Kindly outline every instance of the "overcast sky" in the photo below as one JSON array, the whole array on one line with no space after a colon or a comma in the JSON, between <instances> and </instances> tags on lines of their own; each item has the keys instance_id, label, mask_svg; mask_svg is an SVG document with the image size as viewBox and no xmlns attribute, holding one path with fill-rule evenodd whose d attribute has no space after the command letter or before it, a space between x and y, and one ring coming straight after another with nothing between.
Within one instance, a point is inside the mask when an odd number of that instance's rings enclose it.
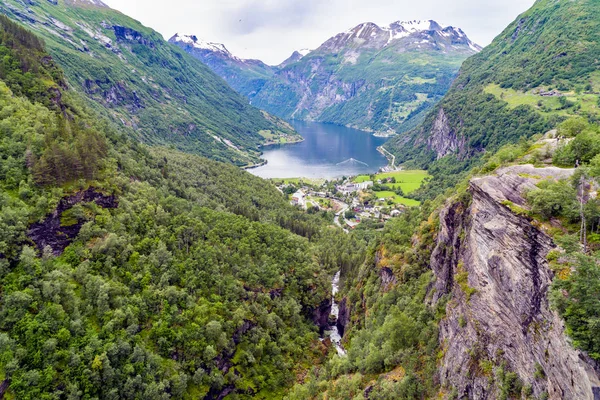
<instances>
[{"instance_id":1,"label":"overcast sky","mask_svg":"<svg viewBox=\"0 0 600 400\"><path fill-rule=\"evenodd\" d=\"M364 22L373 22L383 27L396 20L433 19L444 25L450 25L462 28L472 40L483 46L487 44L521 13L529 8L536 0L103 0L108 5L159 31L167 39L176 33L194 34L206 40L225 44L230 51L239 57L260 59L270 64L278 64L288 57L294 50L306 48L313 49L332 36Z\"/></svg>"}]
</instances>

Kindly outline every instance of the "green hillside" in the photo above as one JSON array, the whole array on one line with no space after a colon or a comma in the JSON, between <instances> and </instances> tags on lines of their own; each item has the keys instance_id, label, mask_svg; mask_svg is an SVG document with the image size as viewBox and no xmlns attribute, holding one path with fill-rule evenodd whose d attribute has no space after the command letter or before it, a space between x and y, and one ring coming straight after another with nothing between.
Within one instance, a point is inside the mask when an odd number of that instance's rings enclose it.
<instances>
[{"instance_id":1,"label":"green hillside","mask_svg":"<svg viewBox=\"0 0 600 400\"><path fill-rule=\"evenodd\" d=\"M600 86L598 71L600 48L600 3L592 0L564 1L538 0L532 8L521 15L511 24L483 51L465 61L454 84L442 101L430 112L421 125L406 134L392 139L385 147L396 155L397 162L420 168L427 167L438 179L432 182L431 188L451 185L456 179L447 179L445 184L441 184L441 179L464 172L469 167L479 162L484 152L493 152L505 143L512 143L553 128L566 117L579 115L595 121L600 113L598 101Z\"/></svg>"},{"instance_id":2,"label":"green hillside","mask_svg":"<svg viewBox=\"0 0 600 400\"><path fill-rule=\"evenodd\" d=\"M258 161L260 144L266 142L258 131L269 131L278 138L288 139L297 136L286 123L265 115L249 105L247 100L237 94L221 79L200 63L163 39L161 35L130 18L97 2L61 0L56 2L44 1L25 3L15 0L8 0L0 3L0 11L32 29L45 40L49 51L65 72L68 82L78 91L93 101L95 110L121 124L138 139L152 145L172 145L183 150L238 165L246 165Z\"/></svg>"},{"instance_id":3,"label":"green hillside","mask_svg":"<svg viewBox=\"0 0 600 400\"><path fill-rule=\"evenodd\" d=\"M295 208L268 182L250 175L236 167L163 147L148 147L120 133L112 122L99 117L77 93L65 87L62 72L43 48L43 43L29 32L0 15L0 271L0 399L111 398L129 399L186 398L216 398L230 394L243 398L276 398L295 381L295 374L308 369L324 355L316 322L329 297L331 275L341 263L357 264L362 253L351 255L347 236L326 227L334 217L323 214L308 215Z\"/></svg>"},{"instance_id":4,"label":"green hillside","mask_svg":"<svg viewBox=\"0 0 600 400\"><path fill-rule=\"evenodd\" d=\"M549 399L585 386L585 395L598 390L594 361L600 360L599 322L600 318L600 201L596 193L600 178L600 127L578 116L558 125L558 133L503 146L450 191L390 219L382 229L358 229L346 234L334 226L334 214L296 209L272 184L230 165L162 146L148 146L123 133L122 125L105 116L100 103L91 103L69 87L64 73L35 35L0 15L0 389L0 399L293 399L454 399L458 398ZM319 335L330 323L332 276L341 271L337 301L345 355L340 357L329 339ZM523 89L485 84L485 90L509 100L498 115L532 94ZM411 192L427 175L423 170L383 173L378 178L395 178L397 185ZM546 178L536 175L536 167L570 167L579 159L580 169L545 168ZM494 330L493 321L507 321L509 332ZM553 110L526 110L543 118ZM515 167L513 174L497 173L500 167ZM497 196L507 188L515 202ZM456 341L447 341L448 330L456 333Z\"/></svg>"}]
</instances>

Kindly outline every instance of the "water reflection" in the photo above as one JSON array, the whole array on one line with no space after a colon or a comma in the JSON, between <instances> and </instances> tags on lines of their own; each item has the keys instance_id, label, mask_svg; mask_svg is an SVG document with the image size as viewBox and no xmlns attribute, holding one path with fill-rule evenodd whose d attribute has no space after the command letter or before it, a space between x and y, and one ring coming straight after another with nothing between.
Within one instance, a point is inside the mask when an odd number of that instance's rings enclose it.
<instances>
[{"instance_id":1,"label":"water reflection","mask_svg":"<svg viewBox=\"0 0 600 400\"><path fill-rule=\"evenodd\" d=\"M368 133L336 125L298 121L291 123L297 131L305 138L304 142L298 144L277 146L265 149L263 157L268 161L268 165L248 171L258 176L265 178L289 178L296 177L319 178L328 178L377 172L379 168L387 164L387 159L375 149L386 141L382 138L377 138Z\"/></svg>"}]
</instances>

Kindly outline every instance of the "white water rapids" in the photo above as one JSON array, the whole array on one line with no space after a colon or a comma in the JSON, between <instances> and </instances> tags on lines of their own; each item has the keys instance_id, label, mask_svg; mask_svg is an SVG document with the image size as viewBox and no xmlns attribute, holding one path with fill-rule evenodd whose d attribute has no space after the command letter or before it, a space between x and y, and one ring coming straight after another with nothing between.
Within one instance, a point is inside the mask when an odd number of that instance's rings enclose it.
<instances>
[{"instance_id":1,"label":"white water rapids","mask_svg":"<svg viewBox=\"0 0 600 400\"><path fill-rule=\"evenodd\" d=\"M341 344L342 338L335 323L325 332L325 337L329 337L335 346L339 356L345 356L346 352ZM339 290L339 284L341 271L338 271L335 275L332 281L332 305L331 314L336 317L336 322L339 317L339 305L335 302L335 297Z\"/></svg>"}]
</instances>

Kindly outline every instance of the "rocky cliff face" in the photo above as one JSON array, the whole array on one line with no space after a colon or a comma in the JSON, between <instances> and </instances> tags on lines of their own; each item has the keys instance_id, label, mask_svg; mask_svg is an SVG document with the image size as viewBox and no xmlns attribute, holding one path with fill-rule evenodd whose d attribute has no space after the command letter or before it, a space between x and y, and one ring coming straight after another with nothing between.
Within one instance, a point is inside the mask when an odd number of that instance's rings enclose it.
<instances>
[{"instance_id":1,"label":"rocky cliff face","mask_svg":"<svg viewBox=\"0 0 600 400\"><path fill-rule=\"evenodd\" d=\"M40 254L44 252L47 246L56 257L61 254L68 245L72 243L79 233L86 220L82 218L78 218L74 223L64 226L61 222L64 213L78 204L89 202L94 202L100 207L109 209L116 208L118 204L117 198L113 195L105 195L96 191L93 187L61 199L56 209L43 221L32 224L28 232L28 237L36 246Z\"/></svg>"},{"instance_id":2,"label":"rocky cliff face","mask_svg":"<svg viewBox=\"0 0 600 400\"><path fill-rule=\"evenodd\" d=\"M500 369L515 372L525 387L529 384L535 396L548 395L550 399L593 399L600 385L598 372L592 362L572 347L565 336L563 324L557 314L550 309L547 296L552 277L546 257L554 245L550 237L539 229L526 217L518 214L519 207L526 207L523 193L534 186L538 179L568 177L574 171L555 168L535 169L531 166L516 166L500 170L496 175L472 180L470 184L471 204L456 202L448 205L440 214L440 231L437 238L437 245L431 257L431 265L436 277L433 301L437 302L444 296L448 296L447 313L440 326L440 340L443 356L439 370L442 387L449 391L455 391L459 398L480 399L497 399L502 389L495 382Z\"/></svg>"},{"instance_id":3,"label":"rocky cliff face","mask_svg":"<svg viewBox=\"0 0 600 400\"><path fill-rule=\"evenodd\" d=\"M440 108L437 117L432 125L430 135L427 142L428 148L435 152L438 160L449 154L457 153L461 153L464 151L465 143L465 138L458 138L455 131L451 127L448 119L443 108Z\"/></svg>"}]
</instances>

